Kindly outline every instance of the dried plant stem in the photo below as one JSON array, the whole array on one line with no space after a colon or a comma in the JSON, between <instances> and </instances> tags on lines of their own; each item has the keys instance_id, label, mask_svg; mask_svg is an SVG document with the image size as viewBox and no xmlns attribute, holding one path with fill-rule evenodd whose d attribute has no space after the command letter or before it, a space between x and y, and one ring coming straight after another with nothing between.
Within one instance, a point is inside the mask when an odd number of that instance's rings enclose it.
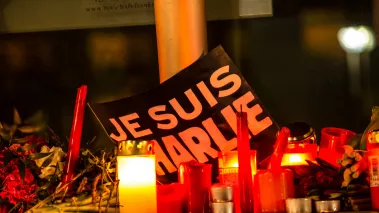
<instances>
[{"instance_id":1,"label":"dried plant stem","mask_svg":"<svg viewBox=\"0 0 379 213\"><path fill-rule=\"evenodd\" d=\"M116 192L114 192L117 188L118 182L120 181L112 181L112 188L110 194L111 195L108 199L107 202L107 206L105 212L106 213L107 213L110 203L110 201L112 197L112 195ZM115 199L118 200L118 197Z\"/></svg>"},{"instance_id":2,"label":"dried plant stem","mask_svg":"<svg viewBox=\"0 0 379 213\"><path fill-rule=\"evenodd\" d=\"M97 185L100 179L101 175L102 174L98 174L94 179L92 183L92 204L95 204L96 203L97 189Z\"/></svg>"},{"instance_id":3,"label":"dried plant stem","mask_svg":"<svg viewBox=\"0 0 379 213\"><path fill-rule=\"evenodd\" d=\"M47 212L52 212L56 211L61 212L68 212L72 211L79 212L83 211L98 212L100 207L101 210L105 210L107 205L108 205L107 201L103 201L100 206L94 206L92 203L92 199L90 195L89 197L84 199L84 200L74 203L76 204L70 203L62 203L58 204L50 205L36 209L33 213L37 213L42 212L40 213ZM111 198L111 203L113 207L116 206L116 199L114 196L112 200Z\"/></svg>"},{"instance_id":4,"label":"dried plant stem","mask_svg":"<svg viewBox=\"0 0 379 213\"><path fill-rule=\"evenodd\" d=\"M34 210L44 205L45 205L53 199L57 194L63 190L73 182L75 181L84 174L91 170L93 166L92 164L91 166L90 166L77 175L71 180L65 184L56 189L56 191L52 194L43 200L38 203L26 212L34 212Z\"/></svg>"},{"instance_id":5,"label":"dried plant stem","mask_svg":"<svg viewBox=\"0 0 379 213\"><path fill-rule=\"evenodd\" d=\"M105 166L105 151L102 156L101 163L102 167L101 178L101 186L104 187L104 192L105 190L105 186L103 185L104 183L104 178L105 168L104 170ZM99 207L99 213L101 213L101 206L103 195L103 193L100 194ZM111 198L111 193L110 196Z\"/></svg>"},{"instance_id":6,"label":"dried plant stem","mask_svg":"<svg viewBox=\"0 0 379 213\"><path fill-rule=\"evenodd\" d=\"M85 188L86 183L87 185L88 180L87 176L86 178L85 176L81 181L79 186L77 190L77 194L80 194Z\"/></svg>"}]
</instances>

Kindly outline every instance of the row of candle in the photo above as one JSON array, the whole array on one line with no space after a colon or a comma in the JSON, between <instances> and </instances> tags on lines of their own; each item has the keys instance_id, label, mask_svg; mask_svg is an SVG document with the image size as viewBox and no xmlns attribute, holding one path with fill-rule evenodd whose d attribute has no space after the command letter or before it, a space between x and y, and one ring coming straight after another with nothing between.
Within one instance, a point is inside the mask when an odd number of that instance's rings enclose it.
<instances>
[{"instance_id":1,"label":"row of candle","mask_svg":"<svg viewBox=\"0 0 379 213\"><path fill-rule=\"evenodd\" d=\"M306 164L305 160L314 160L317 153L317 143L293 143L286 145L289 139L289 131L283 135L285 139L279 139L276 148L281 150L274 153L270 163L271 169L267 171L256 171L256 151L250 151L250 145L247 118L247 113L241 111L236 113L237 121L237 133L238 151L225 152L219 153L219 179L221 183L230 185L234 187L234 201L239 205L235 205L235 212L253 212L253 206L257 210L265 212L270 211L276 212L285 209L284 201L286 197L291 197L293 193L293 175L291 171L281 169L280 166L293 166ZM131 206L139 206L133 211L144 213L156 212L156 192L155 159L154 155L135 155L130 153L128 157L120 155L118 159L118 167L120 183L119 188L121 208L130 211ZM183 184L187 192L187 196L189 212L208 212L207 197L211 184L211 165L202 164L195 162L190 162L179 166L179 182ZM82 86L78 91L68 152L64 178L62 182L67 182L73 177L75 168L78 161L82 125L83 125L84 106L87 90L87 86ZM356 134L347 130L335 128L323 128L322 137L319 156L334 164L343 152L342 147L350 137ZM123 144L134 150L143 150L141 144L153 145L147 142L129 141ZM254 188L255 193L253 195L253 182L257 183ZM149 154L154 153L150 147ZM147 202L150 205L142 205Z\"/></svg>"}]
</instances>

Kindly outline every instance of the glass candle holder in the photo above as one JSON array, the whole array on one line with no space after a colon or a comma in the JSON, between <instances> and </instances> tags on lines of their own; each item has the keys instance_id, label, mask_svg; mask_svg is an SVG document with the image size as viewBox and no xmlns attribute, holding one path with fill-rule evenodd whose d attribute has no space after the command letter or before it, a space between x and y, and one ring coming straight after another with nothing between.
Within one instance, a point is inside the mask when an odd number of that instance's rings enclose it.
<instances>
[{"instance_id":1,"label":"glass candle holder","mask_svg":"<svg viewBox=\"0 0 379 213\"><path fill-rule=\"evenodd\" d=\"M219 179L220 183L223 184L230 185L234 185L238 184L238 151L230 151L226 152L219 152L218 157ZM250 151L251 159L251 165L252 175L253 177L256 173L257 168L256 164L256 160L257 154L256 150L252 150Z\"/></svg>"},{"instance_id":2,"label":"glass candle holder","mask_svg":"<svg viewBox=\"0 0 379 213\"><path fill-rule=\"evenodd\" d=\"M117 160L117 168L119 183L118 189L119 197L120 212L123 213L135 212L142 213L157 213L157 198L156 181L155 158L153 149L154 143L146 141L129 141L122 141L119 145Z\"/></svg>"},{"instance_id":3,"label":"glass candle holder","mask_svg":"<svg viewBox=\"0 0 379 213\"><path fill-rule=\"evenodd\" d=\"M186 209L186 212L195 213L207 213L210 211L209 200L209 190L212 184L212 164L206 164L200 163L196 161L192 161L188 162L179 164L178 177L179 183L184 185L184 189L186 193L186 198L187 204L185 205Z\"/></svg>"},{"instance_id":4,"label":"glass candle holder","mask_svg":"<svg viewBox=\"0 0 379 213\"><path fill-rule=\"evenodd\" d=\"M317 156L317 144L306 144L290 143L292 144L288 144L288 147L285 154L284 153L281 165L284 166L293 166L304 165L308 165L306 161L305 160L315 161L315 159Z\"/></svg>"},{"instance_id":5,"label":"glass candle holder","mask_svg":"<svg viewBox=\"0 0 379 213\"><path fill-rule=\"evenodd\" d=\"M241 213L241 209L239 204L240 200L240 192L238 186L238 172L239 170L238 165L239 167L238 160L238 151L229 151L227 152L219 152L218 157L219 179L220 183L223 184L230 185L234 187L233 198L234 196L234 201L236 205L234 205L235 211L237 213ZM257 153L256 150L250 150L252 178L256 173L257 169L256 162ZM254 182L254 177L253 180Z\"/></svg>"},{"instance_id":6,"label":"glass candle holder","mask_svg":"<svg viewBox=\"0 0 379 213\"><path fill-rule=\"evenodd\" d=\"M288 139L288 143L291 144L317 144L316 138L316 134L313 127L308 124L304 122L295 122L287 125L286 126L290 131L290 136Z\"/></svg>"}]
</instances>

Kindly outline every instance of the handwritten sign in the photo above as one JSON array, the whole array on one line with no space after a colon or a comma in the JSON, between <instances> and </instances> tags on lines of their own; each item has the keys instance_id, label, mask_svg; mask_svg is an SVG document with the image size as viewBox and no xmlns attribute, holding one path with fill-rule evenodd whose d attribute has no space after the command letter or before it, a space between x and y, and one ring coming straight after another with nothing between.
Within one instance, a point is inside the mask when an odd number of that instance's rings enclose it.
<instances>
[{"instance_id":1,"label":"handwritten sign","mask_svg":"<svg viewBox=\"0 0 379 213\"><path fill-rule=\"evenodd\" d=\"M163 182L175 180L177 168L180 163L192 160L213 163L213 168L217 170L216 158L219 151L228 151L233 150L237 147L236 130L236 119L235 112L241 108L248 113L251 147L258 150L258 159L262 160L271 154L276 137L279 128L234 64L220 46L187 68L154 89L142 94L112 102L98 104L93 102L90 106L108 133L112 140L117 141L140 139L156 141L157 174Z\"/></svg>"}]
</instances>

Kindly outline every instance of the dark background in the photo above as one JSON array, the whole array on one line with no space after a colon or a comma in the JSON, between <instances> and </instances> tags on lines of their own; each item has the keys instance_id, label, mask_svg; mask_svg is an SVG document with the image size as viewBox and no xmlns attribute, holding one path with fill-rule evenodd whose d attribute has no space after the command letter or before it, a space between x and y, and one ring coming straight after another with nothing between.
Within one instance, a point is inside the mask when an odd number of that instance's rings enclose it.
<instances>
[{"instance_id":1,"label":"dark background","mask_svg":"<svg viewBox=\"0 0 379 213\"><path fill-rule=\"evenodd\" d=\"M347 71L346 54L338 44L337 33L341 27L351 25L367 25L375 29L373 21L379 14L374 14L373 1L360 0L273 0L274 17L207 22L209 50L221 44L241 70L245 77L279 125L283 125L295 121L305 121L314 126L319 133L321 127L332 126L345 128L362 133L369 121L371 105L379 104L379 88L374 79L378 79L378 47L364 57L367 62L364 70L369 74L365 78L364 85L369 85L357 100L350 97ZM0 35L0 120L7 121L11 118L13 105L18 108L22 116L27 116L39 109L43 109L49 117L49 125L63 138L69 135L76 93L76 89L82 84L88 84L89 88L88 100L101 102L114 100L142 92L159 85L159 78L155 26L144 26L41 32ZM97 139L90 146L98 148L108 147L112 145L87 109L83 139L83 145L97 135Z\"/></svg>"}]
</instances>

